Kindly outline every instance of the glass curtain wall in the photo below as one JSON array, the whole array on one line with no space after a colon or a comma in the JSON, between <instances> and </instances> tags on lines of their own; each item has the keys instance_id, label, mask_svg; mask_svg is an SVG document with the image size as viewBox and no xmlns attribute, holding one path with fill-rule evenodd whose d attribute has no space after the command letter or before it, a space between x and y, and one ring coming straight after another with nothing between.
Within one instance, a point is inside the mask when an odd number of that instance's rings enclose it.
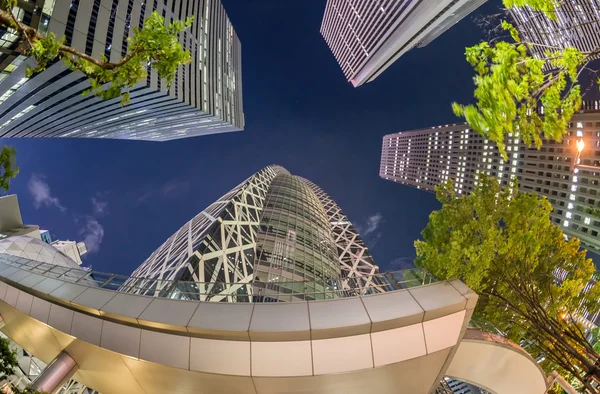
<instances>
[{"instance_id":1,"label":"glass curtain wall","mask_svg":"<svg viewBox=\"0 0 600 394\"><path fill-rule=\"evenodd\" d=\"M315 194L300 178L287 174L279 174L273 180L268 191L257 236L257 247L254 276L254 294L258 301L292 301L298 299L323 299L332 297L335 289L327 283L327 278L340 278L341 268L337 260L337 254L329 222L324 208Z\"/></svg>"}]
</instances>

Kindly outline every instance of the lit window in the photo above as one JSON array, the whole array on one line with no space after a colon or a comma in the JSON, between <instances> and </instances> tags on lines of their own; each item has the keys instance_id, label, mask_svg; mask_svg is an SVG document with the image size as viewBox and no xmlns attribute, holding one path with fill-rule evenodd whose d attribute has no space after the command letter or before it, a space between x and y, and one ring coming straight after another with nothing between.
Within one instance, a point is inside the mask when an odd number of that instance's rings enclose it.
<instances>
[{"instance_id":1,"label":"lit window","mask_svg":"<svg viewBox=\"0 0 600 394\"><path fill-rule=\"evenodd\" d=\"M583 137L583 131L579 130L577 130L576 135L578 137Z\"/></svg>"},{"instance_id":2,"label":"lit window","mask_svg":"<svg viewBox=\"0 0 600 394\"><path fill-rule=\"evenodd\" d=\"M584 223L586 224L590 224L591 220L589 217L587 217L584 219Z\"/></svg>"},{"instance_id":3,"label":"lit window","mask_svg":"<svg viewBox=\"0 0 600 394\"><path fill-rule=\"evenodd\" d=\"M572 213L571 212L567 212L565 216L569 219L573 218L572 217Z\"/></svg>"},{"instance_id":4,"label":"lit window","mask_svg":"<svg viewBox=\"0 0 600 394\"><path fill-rule=\"evenodd\" d=\"M577 128L583 128L583 123L581 122L577 122Z\"/></svg>"},{"instance_id":5,"label":"lit window","mask_svg":"<svg viewBox=\"0 0 600 394\"><path fill-rule=\"evenodd\" d=\"M573 182L577 183L578 181L578 177L577 176L573 176Z\"/></svg>"},{"instance_id":6,"label":"lit window","mask_svg":"<svg viewBox=\"0 0 600 394\"><path fill-rule=\"evenodd\" d=\"M577 185L572 185L571 187L571 191L576 191L577 189Z\"/></svg>"},{"instance_id":7,"label":"lit window","mask_svg":"<svg viewBox=\"0 0 600 394\"><path fill-rule=\"evenodd\" d=\"M565 220L564 219L563 225L564 227L568 227L569 225L569 221Z\"/></svg>"},{"instance_id":8,"label":"lit window","mask_svg":"<svg viewBox=\"0 0 600 394\"><path fill-rule=\"evenodd\" d=\"M574 194L570 194L569 198L571 201L575 201L575 196Z\"/></svg>"},{"instance_id":9,"label":"lit window","mask_svg":"<svg viewBox=\"0 0 600 394\"><path fill-rule=\"evenodd\" d=\"M516 154L515 152L513 155L513 158L517 158L518 156L517 152Z\"/></svg>"}]
</instances>

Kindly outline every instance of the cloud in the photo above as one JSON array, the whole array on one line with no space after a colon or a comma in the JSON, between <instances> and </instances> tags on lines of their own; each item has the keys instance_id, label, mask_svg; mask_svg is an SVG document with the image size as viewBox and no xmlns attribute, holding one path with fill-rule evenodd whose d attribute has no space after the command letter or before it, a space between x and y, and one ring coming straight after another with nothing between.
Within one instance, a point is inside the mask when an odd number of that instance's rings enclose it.
<instances>
[{"instance_id":1,"label":"cloud","mask_svg":"<svg viewBox=\"0 0 600 394\"><path fill-rule=\"evenodd\" d=\"M382 236L382 233L378 233L369 238L368 245L369 249L373 249L379 242Z\"/></svg>"},{"instance_id":2,"label":"cloud","mask_svg":"<svg viewBox=\"0 0 600 394\"><path fill-rule=\"evenodd\" d=\"M149 191L145 193L136 200L140 203L146 202L145 201L154 195L154 193L153 191Z\"/></svg>"},{"instance_id":3,"label":"cloud","mask_svg":"<svg viewBox=\"0 0 600 394\"><path fill-rule=\"evenodd\" d=\"M383 217L381 213L376 213L368 218L367 220L366 227L362 233L363 237L377 230L382 222Z\"/></svg>"},{"instance_id":4,"label":"cloud","mask_svg":"<svg viewBox=\"0 0 600 394\"><path fill-rule=\"evenodd\" d=\"M414 257L408 256L404 257L400 257L393 260L389 265L391 270L400 270L413 268L415 267L414 262Z\"/></svg>"},{"instance_id":5,"label":"cloud","mask_svg":"<svg viewBox=\"0 0 600 394\"><path fill-rule=\"evenodd\" d=\"M169 198L188 193L191 187L191 182L187 181L174 179L165 183L159 187L157 192L154 190L149 191L138 197L137 202L142 203L149 199L154 197Z\"/></svg>"},{"instance_id":6,"label":"cloud","mask_svg":"<svg viewBox=\"0 0 600 394\"><path fill-rule=\"evenodd\" d=\"M104 235L104 228L94 217L90 216L85 216L84 227L80 228L79 234L83 237L83 241L85 242L88 253L94 253L99 251Z\"/></svg>"},{"instance_id":7,"label":"cloud","mask_svg":"<svg viewBox=\"0 0 600 394\"><path fill-rule=\"evenodd\" d=\"M60 204L59 199L52 195L48 184L45 176L38 174L32 174L29 180L28 185L28 190L32 197L35 208L38 209L44 206L51 207L55 207L59 209L63 212L65 212L66 208Z\"/></svg>"},{"instance_id":8,"label":"cloud","mask_svg":"<svg viewBox=\"0 0 600 394\"><path fill-rule=\"evenodd\" d=\"M102 201L100 198L92 197L91 202L92 202L93 210L93 214L95 215L99 215L99 216L107 214L107 208L108 204L106 201Z\"/></svg>"},{"instance_id":9,"label":"cloud","mask_svg":"<svg viewBox=\"0 0 600 394\"><path fill-rule=\"evenodd\" d=\"M160 189L160 194L164 197L180 194L184 194L188 192L190 188L190 181L172 180L162 185Z\"/></svg>"}]
</instances>

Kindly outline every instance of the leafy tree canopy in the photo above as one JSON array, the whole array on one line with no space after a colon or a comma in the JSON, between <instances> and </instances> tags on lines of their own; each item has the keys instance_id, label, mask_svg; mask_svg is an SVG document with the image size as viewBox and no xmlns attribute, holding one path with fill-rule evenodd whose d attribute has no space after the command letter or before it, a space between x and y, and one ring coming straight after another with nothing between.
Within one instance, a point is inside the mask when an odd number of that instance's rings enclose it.
<instances>
[{"instance_id":1,"label":"leafy tree canopy","mask_svg":"<svg viewBox=\"0 0 600 394\"><path fill-rule=\"evenodd\" d=\"M518 193L516 181L509 187L501 188L496 179L480 175L475 189L470 195L459 198L455 195L452 181L442 184L435 190L443 208L432 213L427 226L422 233L423 239L415 242L417 257L416 264L427 269L435 276L441 279L459 278L480 295L480 300L475 312L475 318L498 327L515 342L525 339L532 344L527 348L536 356L542 354L547 358L546 366L549 370L558 369L565 376L574 376L584 385L587 378L600 378L600 373L594 365L600 356L586 340L581 325L577 323L578 313L582 307L591 312L597 311L600 305L600 285L596 284L584 293L584 288L593 278L595 268L591 260L586 258L586 251L580 251L580 241L574 237L566 241L560 228L551 222L549 215L552 207L545 197Z\"/></svg>"},{"instance_id":2,"label":"leafy tree canopy","mask_svg":"<svg viewBox=\"0 0 600 394\"><path fill-rule=\"evenodd\" d=\"M16 160L15 157L16 151L14 148L6 146L2 146L0 153L0 186L6 193L9 189L10 181L18 175L19 169L16 164Z\"/></svg>"},{"instance_id":3,"label":"leafy tree canopy","mask_svg":"<svg viewBox=\"0 0 600 394\"><path fill-rule=\"evenodd\" d=\"M1 0L3 5L0 9L0 25L15 29L22 37L24 54L32 56L37 62L37 67L28 70L28 75L42 71L55 60L63 60L72 70L81 72L88 77L91 87L85 93L92 93L104 99L111 99L121 96L122 105L128 104L130 98L128 90L146 77L146 69L148 65L156 70L160 78L164 78L170 84L178 67L191 61L190 53L179 43L178 35L192 25L192 16L184 22L175 20L166 25L164 18L155 10L145 22L142 29L133 28L133 36L128 38L128 50L126 55L116 62L111 62L103 55L97 59L65 44L65 36L59 39L52 33L44 35L37 30L18 21L11 10L17 5L17 0Z\"/></svg>"},{"instance_id":4,"label":"leafy tree canopy","mask_svg":"<svg viewBox=\"0 0 600 394\"><path fill-rule=\"evenodd\" d=\"M15 369L18 365L17 355L15 351L10 348L10 342L8 339L0 337L0 376L7 377L13 375ZM15 387L11 387L12 394L43 394L43 392L38 391L34 389L29 386L22 389Z\"/></svg>"},{"instance_id":5,"label":"leafy tree canopy","mask_svg":"<svg viewBox=\"0 0 600 394\"><path fill-rule=\"evenodd\" d=\"M528 146L535 145L539 150L543 138L560 142L572 115L580 109L582 102L579 78L586 65L600 53L600 48L586 52L570 47L549 46L541 43L523 41L514 26L503 20L501 28L511 36L511 41L482 42L472 47L466 49L466 59L472 66L476 73L474 78L476 103L470 105L452 104L455 114L464 118L480 135L495 142L503 158L507 161L507 155L504 143L506 135L510 133L517 133ZM531 11L551 20L556 20L562 0L503 0L505 7L530 7ZM590 12L586 23L600 22L600 18L595 14ZM540 49L543 56L534 57L531 50L535 48ZM558 30L547 34L570 34ZM537 111L543 105L543 115Z\"/></svg>"}]
</instances>

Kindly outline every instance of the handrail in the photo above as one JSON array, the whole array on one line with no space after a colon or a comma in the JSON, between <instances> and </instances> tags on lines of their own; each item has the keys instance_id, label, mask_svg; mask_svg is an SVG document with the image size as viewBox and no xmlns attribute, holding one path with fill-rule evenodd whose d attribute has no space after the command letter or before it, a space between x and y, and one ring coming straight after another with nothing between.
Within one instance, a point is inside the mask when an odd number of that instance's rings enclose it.
<instances>
[{"instance_id":1,"label":"handrail","mask_svg":"<svg viewBox=\"0 0 600 394\"><path fill-rule=\"evenodd\" d=\"M261 282L256 280L252 281L232 283L220 282L204 282L152 279L114 274L76 268L69 268L35 261L2 253L0 253L0 262L21 269L30 271L36 274L68 282L116 291L165 298L210 301L255 302L301 301L306 300L341 298L380 293L429 284L437 281L427 270L419 268L409 269L356 277L331 278L314 281L273 281Z\"/></svg>"}]
</instances>

